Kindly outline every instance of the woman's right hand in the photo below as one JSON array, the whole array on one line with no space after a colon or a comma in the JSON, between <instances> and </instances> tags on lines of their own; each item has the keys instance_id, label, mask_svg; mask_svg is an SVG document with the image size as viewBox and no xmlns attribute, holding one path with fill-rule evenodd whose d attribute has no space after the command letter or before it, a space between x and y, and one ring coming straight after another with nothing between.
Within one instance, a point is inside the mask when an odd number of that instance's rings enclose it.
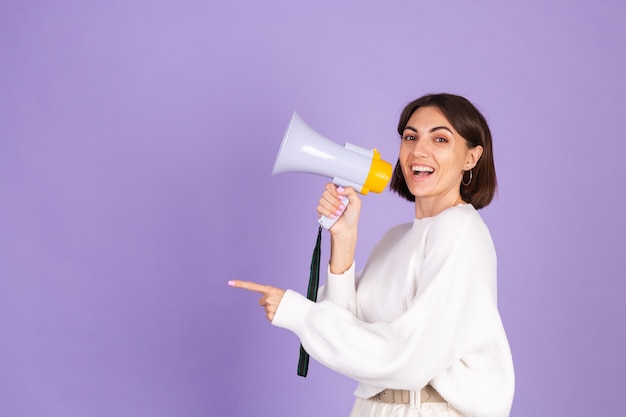
<instances>
[{"instance_id":1,"label":"woman's right hand","mask_svg":"<svg viewBox=\"0 0 626 417\"><path fill-rule=\"evenodd\" d=\"M346 271L353 264L357 237L357 228L360 214L361 204L361 200L353 187L336 187L333 183L328 183L319 201L317 211L319 216L323 215L330 218L340 217L329 230L331 237L331 245L330 268L332 273L340 274ZM349 201L348 207L343 207L342 196L346 196Z\"/></svg>"}]
</instances>

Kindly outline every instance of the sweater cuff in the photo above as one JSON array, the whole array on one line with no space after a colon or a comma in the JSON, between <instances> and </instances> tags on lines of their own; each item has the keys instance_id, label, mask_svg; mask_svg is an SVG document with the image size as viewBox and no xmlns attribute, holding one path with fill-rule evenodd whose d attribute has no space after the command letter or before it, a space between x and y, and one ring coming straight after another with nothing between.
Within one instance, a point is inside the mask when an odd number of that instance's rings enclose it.
<instances>
[{"instance_id":1,"label":"sweater cuff","mask_svg":"<svg viewBox=\"0 0 626 417\"><path fill-rule=\"evenodd\" d=\"M348 270L341 274L334 274L330 272L330 267L327 268L327 277L326 284L324 289L325 293L325 298L335 304L349 309L351 308L356 296L355 275L355 265L354 261Z\"/></svg>"},{"instance_id":2,"label":"sweater cuff","mask_svg":"<svg viewBox=\"0 0 626 417\"><path fill-rule=\"evenodd\" d=\"M353 261L351 265L344 273L340 274L335 274L331 273L330 268L330 263L327 267L327 273L328 279L343 278L350 277L354 278L355 272L355 262Z\"/></svg>"},{"instance_id":3,"label":"sweater cuff","mask_svg":"<svg viewBox=\"0 0 626 417\"><path fill-rule=\"evenodd\" d=\"M293 332L297 335L301 335L301 331L304 327L304 323L310 311L315 304L302 295L292 290L286 290L279 304L274 317L271 323L275 326L287 329Z\"/></svg>"}]
</instances>

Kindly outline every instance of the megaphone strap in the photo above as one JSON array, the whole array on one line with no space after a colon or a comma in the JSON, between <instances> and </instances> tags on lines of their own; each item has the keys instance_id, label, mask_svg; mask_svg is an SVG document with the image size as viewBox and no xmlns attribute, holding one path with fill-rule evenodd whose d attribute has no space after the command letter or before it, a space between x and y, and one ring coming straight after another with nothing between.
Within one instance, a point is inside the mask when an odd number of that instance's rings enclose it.
<instances>
[{"instance_id":1,"label":"megaphone strap","mask_svg":"<svg viewBox=\"0 0 626 417\"><path fill-rule=\"evenodd\" d=\"M316 302L319 285L319 275L321 252L321 247L322 225L318 229L318 233L316 242L313 253L311 262L309 282L307 292L307 298L315 302ZM298 376L306 377L308 372L309 359L309 355L305 350L301 344L297 372Z\"/></svg>"}]
</instances>

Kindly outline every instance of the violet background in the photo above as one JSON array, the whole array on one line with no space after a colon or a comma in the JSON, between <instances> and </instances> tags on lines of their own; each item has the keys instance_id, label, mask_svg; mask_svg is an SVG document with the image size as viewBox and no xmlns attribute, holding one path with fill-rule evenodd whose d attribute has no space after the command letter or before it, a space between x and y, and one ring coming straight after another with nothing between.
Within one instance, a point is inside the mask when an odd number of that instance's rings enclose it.
<instances>
[{"instance_id":1,"label":"violet background","mask_svg":"<svg viewBox=\"0 0 626 417\"><path fill-rule=\"evenodd\" d=\"M499 301L515 360L517 387L512 416L624 416L626 253L624 210L624 153L626 6L621 1L336 1L66 0L62 1L0 0L0 416L40 416L348 416L356 383L313 362L306 380L295 375L299 342L293 334L269 325L257 304L257 295L227 287L228 279L249 279L304 292L316 230L315 207L326 178L301 174L271 175L274 159L291 113L295 110L316 130L337 142L377 148L393 163L397 155L396 121L404 104L425 93L447 91L467 96L484 112L493 131L500 188L497 200L481 212L491 230L499 255ZM365 197L357 260L362 267L372 246L389 226L412 220L413 206L387 192Z\"/></svg>"}]
</instances>

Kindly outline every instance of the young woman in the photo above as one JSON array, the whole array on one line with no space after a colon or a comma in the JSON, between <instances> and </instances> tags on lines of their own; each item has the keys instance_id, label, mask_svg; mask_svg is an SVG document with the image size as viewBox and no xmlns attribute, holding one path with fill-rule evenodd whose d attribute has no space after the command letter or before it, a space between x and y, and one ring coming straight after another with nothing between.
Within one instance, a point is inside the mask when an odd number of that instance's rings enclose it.
<instances>
[{"instance_id":1,"label":"young woman","mask_svg":"<svg viewBox=\"0 0 626 417\"><path fill-rule=\"evenodd\" d=\"M244 281L230 281L229 285L262 293L260 302L272 324L294 331L309 354L324 365L359 382L351 417L403 417L442 416L505 417L509 415L514 391L514 372L509 346L497 308L496 289L496 254L489 232L477 211L490 203L497 188L490 131L482 114L465 98L448 94L437 94L422 97L408 104L401 114L398 129L401 139L399 154L390 188L415 205L415 218L388 231L373 250L364 269L357 273L354 259L361 200L352 188L340 188L328 183L317 208L319 216L341 217L330 230L331 251L326 284L320 291L317 304L295 292ZM348 196L349 204L344 208L340 196Z\"/></svg>"}]
</instances>

